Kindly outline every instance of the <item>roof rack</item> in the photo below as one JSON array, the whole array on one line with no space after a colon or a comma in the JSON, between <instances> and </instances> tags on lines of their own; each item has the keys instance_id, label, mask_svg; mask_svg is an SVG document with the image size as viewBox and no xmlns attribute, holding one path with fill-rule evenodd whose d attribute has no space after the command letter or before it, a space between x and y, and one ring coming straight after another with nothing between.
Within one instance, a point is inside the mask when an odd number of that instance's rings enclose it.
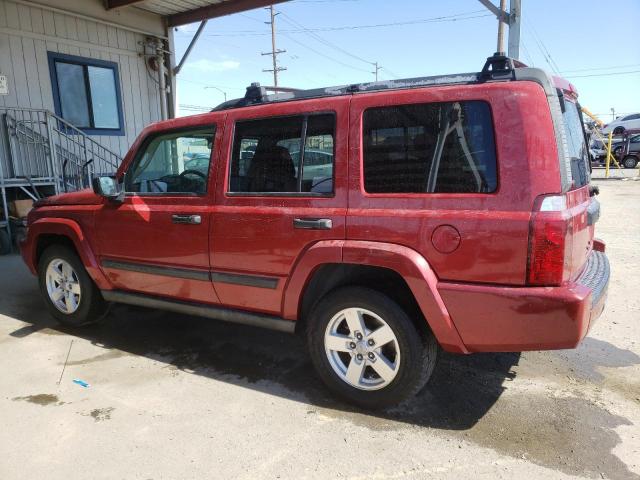
<instances>
[{"instance_id":1,"label":"roof rack","mask_svg":"<svg viewBox=\"0 0 640 480\"><path fill-rule=\"evenodd\" d=\"M279 90L275 87L264 87L256 82L247 87L244 98L228 100L210 111L218 111L254 105L295 100L334 96L351 95L355 93L417 88L427 86L480 83L490 81L506 81L515 80L515 68L526 66L506 56L501 52L497 52L492 56L487 58L481 72L422 77L372 82L304 90L299 90L288 88ZM268 90L278 90L273 94L267 94Z\"/></svg>"}]
</instances>

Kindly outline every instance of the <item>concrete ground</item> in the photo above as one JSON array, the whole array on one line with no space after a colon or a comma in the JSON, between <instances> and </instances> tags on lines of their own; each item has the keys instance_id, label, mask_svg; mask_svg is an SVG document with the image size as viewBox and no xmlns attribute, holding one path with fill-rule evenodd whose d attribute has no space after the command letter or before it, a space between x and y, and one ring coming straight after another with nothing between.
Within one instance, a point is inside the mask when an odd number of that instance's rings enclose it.
<instances>
[{"instance_id":1,"label":"concrete ground","mask_svg":"<svg viewBox=\"0 0 640 480\"><path fill-rule=\"evenodd\" d=\"M640 208L640 181L599 180L603 216L598 224L598 235L606 241L613 271L606 311L578 350L463 356L443 355L428 389L408 405L389 412L374 414L358 411L333 399L319 382L297 337L195 318L125 307L114 308L104 324L72 331L55 324L46 313L35 283L18 256L0 257L0 477L4 480L44 478L59 479L347 478L351 479L494 478L606 478L623 480L640 478ZM85 389L71 380L80 378L91 385ZM67 367L58 385L68 351Z\"/></svg>"}]
</instances>

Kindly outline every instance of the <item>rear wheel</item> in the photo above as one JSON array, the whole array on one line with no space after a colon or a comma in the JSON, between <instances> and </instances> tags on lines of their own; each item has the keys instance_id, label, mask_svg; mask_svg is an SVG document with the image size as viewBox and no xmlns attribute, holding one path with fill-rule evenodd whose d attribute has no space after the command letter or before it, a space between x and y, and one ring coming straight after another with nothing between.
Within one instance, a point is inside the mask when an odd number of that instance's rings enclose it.
<instances>
[{"instance_id":1,"label":"rear wheel","mask_svg":"<svg viewBox=\"0 0 640 480\"><path fill-rule=\"evenodd\" d=\"M624 158L623 163L624 167L630 169L635 168L638 162L637 158L633 156L628 156Z\"/></svg>"},{"instance_id":2,"label":"rear wheel","mask_svg":"<svg viewBox=\"0 0 640 480\"><path fill-rule=\"evenodd\" d=\"M362 287L346 287L331 292L318 303L311 313L307 331L308 346L314 364L321 378L332 391L351 402L366 408L380 408L393 405L411 397L423 387L430 377L436 362L437 344L432 334L419 332L415 327L406 313L398 304L382 293Z\"/></svg>"},{"instance_id":3,"label":"rear wheel","mask_svg":"<svg viewBox=\"0 0 640 480\"><path fill-rule=\"evenodd\" d=\"M102 319L107 313L108 305L101 296L100 292L89 276L77 255L70 249L61 245L54 245L44 251L39 261L38 272L40 289L49 311L60 323L71 326L79 326L96 322Z\"/></svg>"},{"instance_id":4,"label":"rear wheel","mask_svg":"<svg viewBox=\"0 0 640 480\"><path fill-rule=\"evenodd\" d=\"M613 135L614 133L615 135L624 133L625 129L624 127L618 126L620 127L616 127L613 131Z\"/></svg>"}]
</instances>

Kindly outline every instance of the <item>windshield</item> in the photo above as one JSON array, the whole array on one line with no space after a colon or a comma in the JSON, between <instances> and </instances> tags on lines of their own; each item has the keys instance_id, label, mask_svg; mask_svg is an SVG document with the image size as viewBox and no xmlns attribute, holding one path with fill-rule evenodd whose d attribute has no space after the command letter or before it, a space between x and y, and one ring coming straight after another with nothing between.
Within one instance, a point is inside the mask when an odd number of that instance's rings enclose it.
<instances>
[{"instance_id":1,"label":"windshield","mask_svg":"<svg viewBox=\"0 0 640 480\"><path fill-rule=\"evenodd\" d=\"M576 188L583 186L589 183L589 159L587 146L585 140L581 118L577 104L571 101L565 101L565 110L563 114L565 125L567 140L567 147L571 164L571 171L574 184Z\"/></svg>"}]
</instances>

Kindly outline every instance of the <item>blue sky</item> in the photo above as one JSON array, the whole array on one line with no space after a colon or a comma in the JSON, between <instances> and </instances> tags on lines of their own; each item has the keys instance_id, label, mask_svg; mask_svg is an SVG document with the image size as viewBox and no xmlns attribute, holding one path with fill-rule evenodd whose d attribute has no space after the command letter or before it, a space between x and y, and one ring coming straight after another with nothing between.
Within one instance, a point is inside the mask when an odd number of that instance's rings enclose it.
<instances>
[{"instance_id":1,"label":"blue sky","mask_svg":"<svg viewBox=\"0 0 640 480\"><path fill-rule=\"evenodd\" d=\"M476 71L481 68L485 58L495 51L497 22L477 0L426 1L422 0L297 0L277 5L277 48L287 50L279 58L280 66L288 68L279 77L281 86L309 88L374 80L372 62L380 62L379 79L386 79ZM581 103L606 121L612 120L610 108L615 108L616 115L640 111L640 0L617 0L614 6L591 0L522 0L523 15L521 57L525 63L550 70L555 69L577 86ZM214 106L223 101L223 91L231 98L242 96L247 85L257 80L264 85L273 85L272 74L261 71L271 67L271 58L260 54L271 50L271 42L268 10L258 9L241 14L210 20L184 68L178 76L178 104L205 107ZM177 59L181 58L197 25L180 27L175 33ZM190 109L182 108L181 115L195 113Z\"/></svg>"}]
</instances>

